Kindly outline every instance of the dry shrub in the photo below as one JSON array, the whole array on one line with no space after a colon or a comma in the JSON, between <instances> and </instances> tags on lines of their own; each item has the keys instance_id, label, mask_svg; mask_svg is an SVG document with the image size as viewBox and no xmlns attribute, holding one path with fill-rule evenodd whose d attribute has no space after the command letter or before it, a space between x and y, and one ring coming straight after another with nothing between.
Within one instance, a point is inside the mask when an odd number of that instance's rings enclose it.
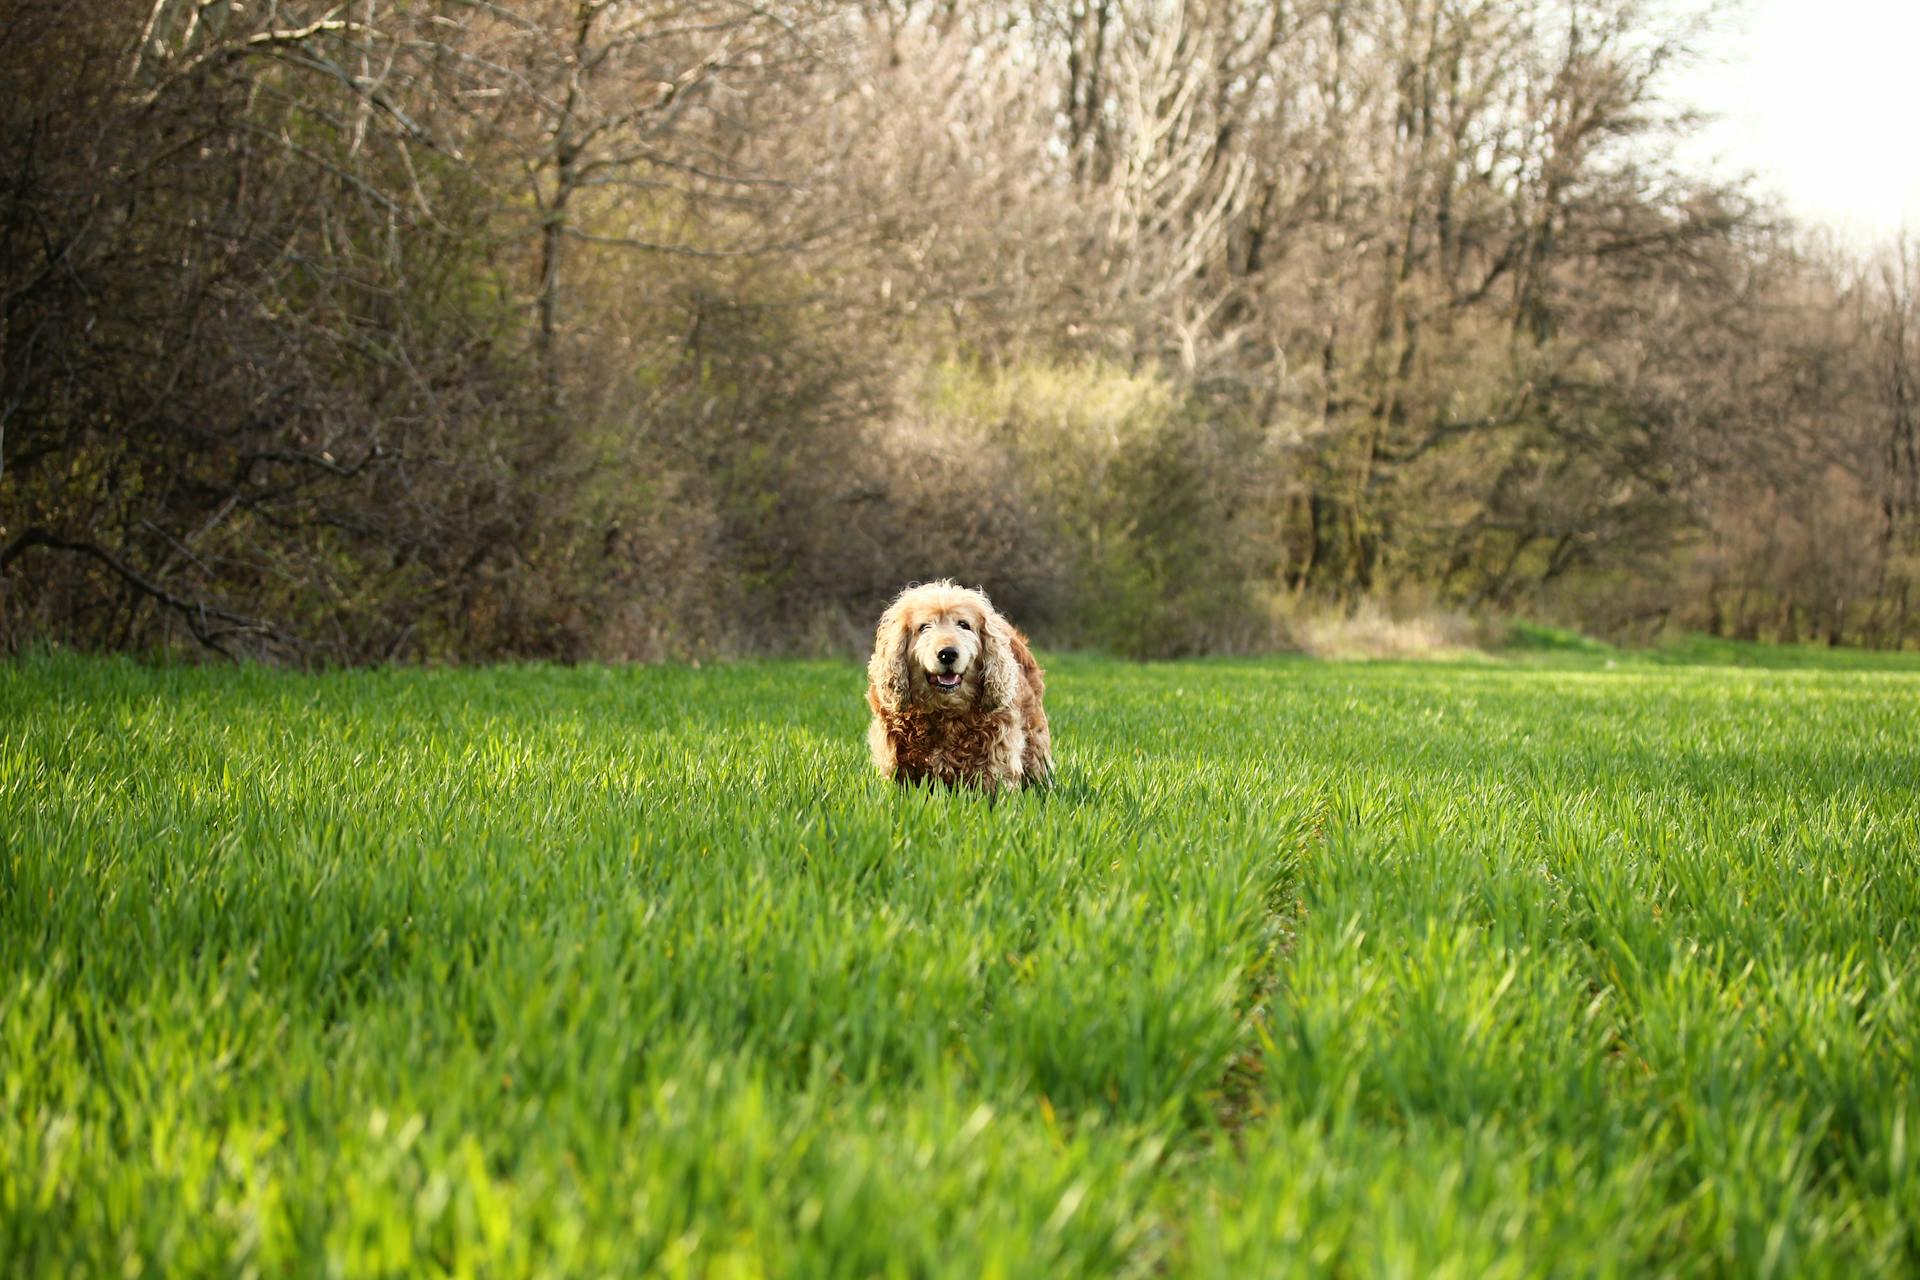
<instances>
[{"instance_id":1,"label":"dry shrub","mask_svg":"<svg viewBox=\"0 0 1920 1280\"><path fill-rule=\"evenodd\" d=\"M1378 602L1369 599L1350 609L1306 607L1285 618L1285 631L1300 650L1314 657L1345 659L1455 659L1483 652L1492 637L1487 626L1460 612L1440 609L1401 614Z\"/></svg>"}]
</instances>

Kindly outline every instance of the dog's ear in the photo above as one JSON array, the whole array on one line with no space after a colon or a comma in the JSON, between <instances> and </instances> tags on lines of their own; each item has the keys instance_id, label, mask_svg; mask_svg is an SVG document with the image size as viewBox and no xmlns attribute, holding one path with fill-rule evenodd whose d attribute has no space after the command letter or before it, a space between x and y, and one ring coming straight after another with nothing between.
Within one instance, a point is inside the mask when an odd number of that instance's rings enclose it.
<instances>
[{"instance_id":1,"label":"dog's ear","mask_svg":"<svg viewBox=\"0 0 1920 1280\"><path fill-rule=\"evenodd\" d=\"M876 630L874 647L869 665L870 692L878 710L897 711L907 698L910 688L910 675L907 662L910 636L903 602L897 600L882 615Z\"/></svg>"},{"instance_id":2,"label":"dog's ear","mask_svg":"<svg viewBox=\"0 0 1920 1280\"><path fill-rule=\"evenodd\" d=\"M1019 697L1023 669L1018 658L1018 636L1004 617L989 605L985 607L982 640L982 702L989 710L1013 706Z\"/></svg>"}]
</instances>

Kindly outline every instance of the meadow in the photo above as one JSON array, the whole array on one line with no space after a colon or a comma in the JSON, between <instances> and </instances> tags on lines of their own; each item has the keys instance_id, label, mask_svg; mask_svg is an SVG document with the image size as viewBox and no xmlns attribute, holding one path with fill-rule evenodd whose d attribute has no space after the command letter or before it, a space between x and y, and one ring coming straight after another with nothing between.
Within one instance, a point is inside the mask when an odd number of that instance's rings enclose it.
<instances>
[{"instance_id":1,"label":"meadow","mask_svg":"<svg viewBox=\"0 0 1920 1280\"><path fill-rule=\"evenodd\" d=\"M866 761L858 663L286 673L34 655L0 667L0 1266L9 1276L261 1276L1863 1275L1920 1273L1920 662L1799 654L1744 667L1713 651L1655 659L1551 649L1506 659L1412 664L1229 659L1146 665L1067 655L1049 662L1060 784L1002 800L883 784Z\"/></svg>"}]
</instances>

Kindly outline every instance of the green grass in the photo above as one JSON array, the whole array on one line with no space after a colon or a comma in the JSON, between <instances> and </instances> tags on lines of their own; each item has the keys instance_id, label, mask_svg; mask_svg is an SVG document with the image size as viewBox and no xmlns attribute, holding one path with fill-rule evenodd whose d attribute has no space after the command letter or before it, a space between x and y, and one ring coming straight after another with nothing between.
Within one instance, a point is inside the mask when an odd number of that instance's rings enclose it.
<instances>
[{"instance_id":1,"label":"green grass","mask_svg":"<svg viewBox=\"0 0 1920 1280\"><path fill-rule=\"evenodd\" d=\"M857 664L286 674L41 657L0 668L0 1267L10 1276L378 1275L1873 1275L1920 1271L1920 835L1920 676L1897 671L1745 670L1570 655L1457 665L1220 661L1144 666L1062 657L1050 673L1061 785L1005 800L891 788L868 773Z\"/></svg>"},{"instance_id":2,"label":"green grass","mask_svg":"<svg viewBox=\"0 0 1920 1280\"><path fill-rule=\"evenodd\" d=\"M1763 668L1880 671L1920 671L1920 652L1839 648L1810 645L1780 645L1717 638L1699 634L1673 636L1648 655L1652 659L1669 663Z\"/></svg>"},{"instance_id":3,"label":"green grass","mask_svg":"<svg viewBox=\"0 0 1920 1280\"><path fill-rule=\"evenodd\" d=\"M1500 650L1507 656L1521 657L1536 655L1557 656L1618 657L1620 651L1610 644L1576 631L1517 618L1508 625Z\"/></svg>"},{"instance_id":4,"label":"green grass","mask_svg":"<svg viewBox=\"0 0 1920 1280\"><path fill-rule=\"evenodd\" d=\"M1719 638L1697 633L1670 633L1651 649L1625 650L1575 631L1518 619L1508 625L1498 653L1505 658L1523 660L1535 658L1589 658L1640 661L1673 665L1748 667L1778 670L1806 669L1832 671L1920 672L1920 652L1905 650L1874 650L1805 645L1779 645Z\"/></svg>"}]
</instances>

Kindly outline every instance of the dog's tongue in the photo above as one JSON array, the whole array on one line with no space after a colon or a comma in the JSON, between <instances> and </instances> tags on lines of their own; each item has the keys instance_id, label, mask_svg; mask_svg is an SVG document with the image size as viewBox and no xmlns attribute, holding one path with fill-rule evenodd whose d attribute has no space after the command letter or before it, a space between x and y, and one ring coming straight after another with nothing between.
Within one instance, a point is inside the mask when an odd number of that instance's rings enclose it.
<instances>
[{"instance_id":1,"label":"dog's tongue","mask_svg":"<svg viewBox=\"0 0 1920 1280\"><path fill-rule=\"evenodd\" d=\"M943 688L950 689L958 687L962 678L959 673L933 673L930 678L937 685Z\"/></svg>"}]
</instances>

